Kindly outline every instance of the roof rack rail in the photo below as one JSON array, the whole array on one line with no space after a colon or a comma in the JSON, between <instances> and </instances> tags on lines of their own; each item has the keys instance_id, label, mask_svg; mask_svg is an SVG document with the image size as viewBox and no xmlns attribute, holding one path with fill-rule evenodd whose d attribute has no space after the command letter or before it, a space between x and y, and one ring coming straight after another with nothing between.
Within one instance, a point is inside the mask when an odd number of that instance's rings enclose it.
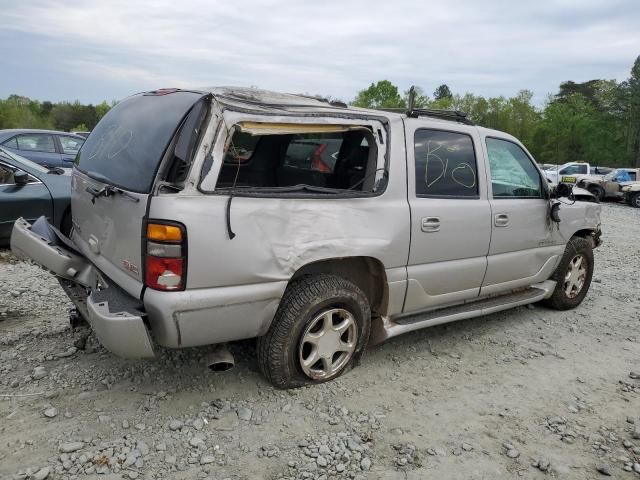
<instances>
[{"instance_id":1,"label":"roof rack rail","mask_svg":"<svg viewBox=\"0 0 640 480\"><path fill-rule=\"evenodd\" d=\"M416 118L420 116L425 116L449 120L453 120L468 125L475 125L475 123L469 119L466 112L455 110L428 109L426 108L415 108L415 87L412 85L409 91L408 108L405 113L409 117Z\"/></svg>"}]
</instances>

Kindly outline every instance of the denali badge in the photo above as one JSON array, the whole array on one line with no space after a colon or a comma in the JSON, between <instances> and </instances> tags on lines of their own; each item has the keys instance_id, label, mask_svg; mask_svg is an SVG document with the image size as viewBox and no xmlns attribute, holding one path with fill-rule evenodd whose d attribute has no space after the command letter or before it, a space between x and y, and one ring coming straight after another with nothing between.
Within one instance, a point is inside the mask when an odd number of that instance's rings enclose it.
<instances>
[{"instance_id":1,"label":"denali badge","mask_svg":"<svg viewBox=\"0 0 640 480\"><path fill-rule=\"evenodd\" d=\"M135 274L139 274L139 267L133 264L127 260L123 260L123 262L122 262L125 269Z\"/></svg>"}]
</instances>

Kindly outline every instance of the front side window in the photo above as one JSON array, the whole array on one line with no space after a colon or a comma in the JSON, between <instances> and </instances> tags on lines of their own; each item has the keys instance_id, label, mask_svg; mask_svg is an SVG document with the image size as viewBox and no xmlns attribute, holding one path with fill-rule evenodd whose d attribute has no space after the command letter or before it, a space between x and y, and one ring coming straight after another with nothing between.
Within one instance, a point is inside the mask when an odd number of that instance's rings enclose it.
<instances>
[{"instance_id":1,"label":"front side window","mask_svg":"<svg viewBox=\"0 0 640 480\"><path fill-rule=\"evenodd\" d=\"M26 151L34 151L50 153L55 153L56 151L53 138L51 135L45 134L24 134L17 137L17 145L18 149Z\"/></svg>"},{"instance_id":2,"label":"front side window","mask_svg":"<svg viewBox=\"0 0 640 480\"><path fill-rule=\"evenodd\" d=\"M478 198L477 168L475 152L472 139L469 135L460 133L426 129L420 129L415 132L415 167L416 195L426 197Z\"/></svg>"},{"instance_id":3,"label":"front side window","mask_svg":"<svg viewBox=\"0 0 640 480\"><path fill-rule=\"evenodd\" d=\"M587 165L585 164L583 165L571 165L566 167L559 172L561 174L566 175L587 174Z\"/></svg>"},{"instance_id":4,"label":"front side window","mask_svg":"<svg viewBox=\"0 0 640 480\"><path fill-rule=\"evenodd\" d=\"M75 155L83 144L85 140L77 138L68 136L58 136L59 140L60 140L63 151L66 154L71 154Z\"/></svg>"},{"instance_id":5,"label":"front side window","mask_svg":"<svg viewBox=\"0 0 640 480\"><path fill-rule=\"evenodd\" d=\"M510 141L494 138L487 138L486 142L489 160L493 194L493 198L539 198L543 197L541 177L533 162L520 146Z\"/></svg>"},{"instance_id":6,"label":"front side window","mask_svg":"<svg viewBox=\"0 0 640 480\"><path fill-rule=\"evenodd\" d=\"M10 184L14 183L13 178L13 170L1 164L0 165L0 185L6 184Z\"/></svg>"}]
</instances>

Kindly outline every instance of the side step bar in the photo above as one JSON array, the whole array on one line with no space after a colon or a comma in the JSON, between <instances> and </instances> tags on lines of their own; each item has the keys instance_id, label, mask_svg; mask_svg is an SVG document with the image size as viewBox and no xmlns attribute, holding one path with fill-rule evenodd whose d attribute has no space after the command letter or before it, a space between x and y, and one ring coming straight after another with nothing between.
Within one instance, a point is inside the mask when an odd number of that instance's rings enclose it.
<instances>
[{"instance_id":1,"label":"side step bar","mask_svg":"<svg viewBox=\"0 0 640 480\"><path fill-rule=\"evenodd\" d=\"M412 331L445 323L482 316L539 301L549 297L555 288L556 281L547 280L534 286L504 295L490 297L459 305L452 306L426 312L399 316L394 318L384 317L374 320L369 345L375 345L381 343L390 338Z\"/></svg>"}]
</instances>

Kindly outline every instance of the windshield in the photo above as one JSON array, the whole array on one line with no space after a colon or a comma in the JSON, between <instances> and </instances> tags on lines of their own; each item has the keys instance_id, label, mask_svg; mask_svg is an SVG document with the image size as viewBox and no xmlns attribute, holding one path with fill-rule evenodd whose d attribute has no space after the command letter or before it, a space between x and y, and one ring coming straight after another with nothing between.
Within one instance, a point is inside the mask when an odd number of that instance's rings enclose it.
<instances>
[{"instance_id":1,"label":"windshield","mask_svg":"<svg viewBox=\"0 0 640 480\"><path fill-rule=\"evenodd\" d=\"M40 173L46 173L50 170L34 162L16 154L4 148L0 147L0 155L7 157L17 163L19 168L21 164L22 166L33 170Z\"/></svg>"},{"instance_id":2,"label":"windshield","mask_svg":"<svg viewBox=\"0 0 640 480\"><path fill-rule=\"evenodd\" d=\"M193 92L179 91L167 94L143 94L130 97L113 107L97 125L81 149L76 159L77 168L92 177L102 181L106 181L126 190L142 193L149 192L165 151L185 115L203 94Z\"/></svg>"}]
</instances>

